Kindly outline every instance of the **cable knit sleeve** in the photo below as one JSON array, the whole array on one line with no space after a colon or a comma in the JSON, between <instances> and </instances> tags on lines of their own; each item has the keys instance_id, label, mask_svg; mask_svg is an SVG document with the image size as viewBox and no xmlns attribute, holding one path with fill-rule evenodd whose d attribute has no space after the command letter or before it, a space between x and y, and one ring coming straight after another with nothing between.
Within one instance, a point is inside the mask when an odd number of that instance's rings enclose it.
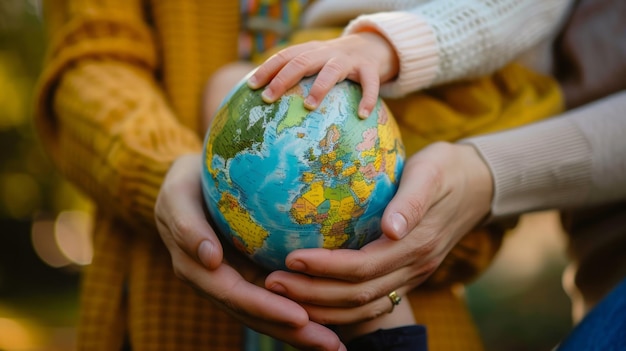
<instances>
[{"instance_id":1,"label":"cable knit sleeve","mask_svg":"<svg viewBox=\"0 0 626 351\"><path fill-rule=\"evenodd\" d=\"M36 97L37 108L35 122L47 151L64 175L97 202L100 210L114 212L135 223L153 225L153 207L163 178L173 160L181 154L200 151L201 143L197 136L178 122L153 78L157 65L156 50L151 31L144 25L141 0L129 1L109 1L95 5L77 1L63 2L66 7L52 6L45 8L46 14L55 19L50 27L50 42L45 67L40 79Z\"/></svg>"},{"instance_id":2,"label":"cable knit sleeve","mask_svg":"<svg viewBox=\"0 0 626 351\"><path fill-rule=\"evenodd\" d=\"M409 9L401 11L381 12L359 16L347 26L345 33L376 30L387 38L397 51L400 62L400 70L397 79L382 86L381 92L384 96L397 97L427 87L457 80L472 78L488 74L507 64L525 51L543 40L555 35L570 7L570 0L468 0L464 1L452 0L429 1ZM398 7L407 3L398 1Z\"/></svg>"}]
</instances>

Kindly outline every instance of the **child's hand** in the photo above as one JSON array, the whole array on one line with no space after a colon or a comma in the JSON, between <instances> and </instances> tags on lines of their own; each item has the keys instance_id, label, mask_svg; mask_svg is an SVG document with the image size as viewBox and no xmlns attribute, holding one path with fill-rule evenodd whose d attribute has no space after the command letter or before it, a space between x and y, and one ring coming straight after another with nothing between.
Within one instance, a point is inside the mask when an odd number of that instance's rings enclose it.
<instances>
[{"instance_id":1,"label":"child's hand","mask_svg":"<svg viewBox=\"0 0 626 351\"><path fill-rule=\"evenodd\" d=\"M282 50L262 64L248 80L248 85L254 89L267 85L262 95L265 102L274 102L290 88L297 84L302 78L307 76L318 75L304 103L307 109L315 109L334 85L342 80L347 79L360 83L363 91L363 96L359 106L358 114L362 118L366 118L374 108L377 101L380 84L390 80L398 73L398 59L395 51L389 42L382 36L372 32L363 32L325 41L314 41L292 46Z\"/></svg>"}]
</instances>

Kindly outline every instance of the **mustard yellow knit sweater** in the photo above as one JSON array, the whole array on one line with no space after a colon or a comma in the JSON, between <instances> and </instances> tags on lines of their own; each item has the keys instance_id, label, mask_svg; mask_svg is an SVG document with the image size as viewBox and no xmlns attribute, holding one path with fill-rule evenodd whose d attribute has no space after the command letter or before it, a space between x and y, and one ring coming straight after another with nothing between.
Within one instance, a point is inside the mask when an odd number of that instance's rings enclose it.
<instances>
[{"instance_id":1,"label":"mustard yellow knit sweater","mask_svg":"<svg viewBox=\"0 0 626 351\"><path fill-rule=\"evenodd\" d=\"M161 182L172 161L181 155L201 151L201 139L197 131L200 92L204 82L218 67L237 59L238 1L160 1L122 0L98 1L70 0L44 4L49 40L45 69L40 82L36 122L47 150L63 174L92 198L99 207L94 236L94 257L83 278L79 327L79 348L87 350L117 350L127 333L136 350L194 350L198 349L237 350L241 344L241 326L191 290L173 275L168 252L164 248L153 223L153 209Z\"/></svg>"},{"instance_id":2,"label":"mustard yellow knit sweater","mask_svg":"<svg viewBox=\"0 0 626 351\"><path fill-rule=\"evenodd\" d=\"M237 59L239 16L238 1L142 0L69 0L50 2L44 7L49 38L46 62L37 93L36 123L46 149L62 173L94 200L98 207L94 236L94 257L83 278L78 343L81 350L117 350L127 336L135 350L236 350L242 346L242 326L176 278L172 271L169 255L161 242L153 222L153 209L160 185L171 163L181 155L200 151L202 132L198 130L201 90L206 79L219 67ZM423 124L405 123L404 135L409 151L413 152L432 140L444 139L451 140L474 133L523 123L545 117L560 109L560 96L555 85L518 67L509 68L474 85L467 83L389 102L402 125L403 116L439 113L445 117L425 132ZM417 321L428 326L430 350L482 350L480 340L461 298L455 294L453 285L444 284L436 289L418 289L410 295ZM485 267L498 244L479 236L467 239L470 249L487 252L477 267ZM461 250L458 257L472 256L471 251ZM449 281L449 274L443 274L438 281ZM522 114L525 118L504 119ZM472 123L466 124L465 115L470 117ZM446 132L445 123L454 126Z\"/></svg>"}]
</instances>

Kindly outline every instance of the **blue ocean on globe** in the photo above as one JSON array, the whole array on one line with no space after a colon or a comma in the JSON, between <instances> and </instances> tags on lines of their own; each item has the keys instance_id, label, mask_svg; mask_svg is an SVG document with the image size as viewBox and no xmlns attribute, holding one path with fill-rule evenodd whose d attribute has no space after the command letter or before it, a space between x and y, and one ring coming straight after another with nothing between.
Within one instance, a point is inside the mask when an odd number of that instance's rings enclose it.
<instances>
[{"instance_id":1,"label":"blue ocean on globe","mask_svg":"<svg viewBox=\"0 0 626 351\"><path fill-rule=\"evenodd\" d=\"M356 114L361 95L360 85L350 81L343 81L335 86L315 111L305 110L303 103L315 77L304 79L275 103L267 104L261 98L262 89L252 90L242 80L231 92L219 108L205 137L202 173L203 195L212 221L223 242L228 242L259 264L270 270L285 269L285 258L293 250L304 248L358 249L381 235L380 221L385 207L396 192L404 161L404 149L396 122L381 99L368 119L360 119Z\"/></svg>"}]
</instances>

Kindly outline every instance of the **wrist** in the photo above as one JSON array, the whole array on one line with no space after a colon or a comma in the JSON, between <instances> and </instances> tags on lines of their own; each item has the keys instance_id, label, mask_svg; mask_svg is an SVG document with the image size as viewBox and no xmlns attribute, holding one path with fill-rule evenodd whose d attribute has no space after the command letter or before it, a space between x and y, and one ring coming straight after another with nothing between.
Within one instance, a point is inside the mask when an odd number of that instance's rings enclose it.
<instances>
[{"instance_id":1,"label":"wrist","mask_svg":"<svg viewBox=\"0 0 626 351\"><path fill-rule=\"evenodd\" d=\"M467 144L454 144L460 150L460 154L463 161L461 170L466 176L467 185L475 200L476 210L480 212L481 219L485 218L490 213L493 200L494 190L494 179L490 169L487 163L483 158L480 153L473 145Z\"/></svg>"},{"instance_id":2,"label":"wrist","mask_svg":"<svg viewBox=\"0 0 626 351\"><path fill-rule=\"evenodd\" d=\"M392 80L397 76L399 69L399 58L396 51L391 43L386 37L375 31L362 31L352 35L357 36L363 40L366 49L370 54L374 55L374 59L378 66L379 79L381 84Z\"/></svg>"},{"instance_id":3,"label":"wrist","mask_svg":"<svg viewBox=\"0 0 626 351\"><path fill-rule=\"evenodd\" d=\"M411 13L399 11L400 12L383 12L374 14L362 15L351 21L344 31L344 35L365 32L374 32L383 37L391 44L398 58L398 72L394 79L381 86L381 95L389 97L399 97L431 85L437 75L439 67L439 50L434 30L424 18Z\"/></svg>"}]
</instances>

